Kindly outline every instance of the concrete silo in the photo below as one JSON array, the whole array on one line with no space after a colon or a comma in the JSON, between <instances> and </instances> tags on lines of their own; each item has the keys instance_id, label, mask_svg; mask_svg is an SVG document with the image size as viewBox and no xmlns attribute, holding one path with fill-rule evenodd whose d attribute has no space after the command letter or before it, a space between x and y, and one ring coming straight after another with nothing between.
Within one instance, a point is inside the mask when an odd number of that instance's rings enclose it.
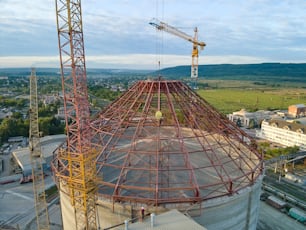
<instances>
[{"instance_id":1,"label":"concrete silo","mask_svg":"<svg viewBox=\"0 0 306 230\"><path fill-rule=\"evenodd\" d=\"M138 216L140 207L144 206L147 212L159 213L175 208L190 216L196 221L208 229L256 229L259 205L259 200L263 168L261 155L257 152L255 142L246 134L224 116L217 112L213 107L181 81L173 81L160 79L137 82L119 98L112 103L91 122L95 133L93 143L101 148L96 161L98 181L98 213L101 217L100 223L103 228L121 223L126 219L132 219Z\"/></svg>"}]
</instances>

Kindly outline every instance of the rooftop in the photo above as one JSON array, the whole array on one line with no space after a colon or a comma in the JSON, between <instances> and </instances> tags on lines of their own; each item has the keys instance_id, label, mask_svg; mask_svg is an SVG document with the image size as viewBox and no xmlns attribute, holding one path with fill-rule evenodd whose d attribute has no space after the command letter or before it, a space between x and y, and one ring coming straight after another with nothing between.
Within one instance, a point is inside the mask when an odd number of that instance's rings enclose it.
<instances>
[{"instance_id":1,"label":"rooftop","mask_svg":"<svg viewBox=\"0 0 306 230\"><path fill-rule=\"evenodd\" d=\"M40 140L41 146L41 150L44 157L44 161L45 163L45 159L52 156L54 151L65 141L66 137L63 133L59 135L54 135L42 137ZM12 152L12 154L16 161L23 171L23 173L27 175L30 174L32 169L30 155L30 151L28 147L23 148L17 149Z\"/></svg>"},{"instance_id":2,"label":"rooftop","mask_svg":"<svg viewBox=\"0 0 306 230\"><path fill-rule=\"evenodd\" d=\"M274 126L276 127L285 129L296 132L296 131L303 132L303 134L306 130L306 125L301 123L289 122L284 120L278 119L272 119L268 121L269 125Z\"/></svg>"},{"instance_id":3,"label":"rooftop","mask_svg":"<svg viewBox=\"0 0 306 230\"><path fill-rule=\"evenodd\" d=\"M154 220L154 224L152 228L151 225L151 218L146 218L143 222L139 222L131 224L128 225L128 229L131 230L175 230L180 229L201 230L206 230L206 228L205 228L183 214L178 211L174 209L159 215L155 216Z\"/></svg>"}]
</instances>

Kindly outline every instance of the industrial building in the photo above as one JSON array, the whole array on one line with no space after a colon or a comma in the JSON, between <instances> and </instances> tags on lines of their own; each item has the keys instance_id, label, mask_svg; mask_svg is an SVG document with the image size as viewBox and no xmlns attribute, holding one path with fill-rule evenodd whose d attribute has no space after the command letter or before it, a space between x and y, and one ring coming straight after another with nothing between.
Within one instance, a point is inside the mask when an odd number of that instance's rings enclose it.
<instances>
[{"instance_id":1,"label":"industrial building","mask_svg":"<svg viewBox=\"0 0 306 230\"><path fill-rule=\"evenodd\" d=\"M53 156L53 152L65 141L67 135L61 134L57 135L53 135L47 136L40 138L41 148L42 153L44 158L43 159L44 165L43 165L45 169L50 168L50 163L52 160ZM29 147L24 147L26 148L20 148L13 151L12 150L12 155L14 160L20 168L23 175L24 176L28 176L32 174L32 167L30 157L30 151Z\"/></svg>"},{"instance_id":2,"label":"industrial building","mask_svg":"<svg viewBox=\"0 0 306 230\"><path fill-rule=\"evenodd\" d=\"M57 0L56 4L57 26L67 137L67 142L58 149L52 163L52 167L59 190L63 224L63 229L89 229L108 228L121 225L125 220L132 220L140 216L140 210L158 215L174 209L188 216L207 229L231 230L255 230L257 225L263 166L262 156L258 153L256 144L249 136L211 106L188 86L180 81L163 80L160 75L153 80L145 80L134 83L126 92L93 118L90 115L87 87L81 5L80 1L67 1ZM187 36L189 41L193 43L191 78L197 79L198 46L204 47L205 43L198 43L196 28L194 37ZM153 24L158 29L165 28L167 32L175 31L175 34L185 38L177 29L166 24Z\"/></svg>"},{"instance_id":3,"label":"industrial building","mask_svg":"<svg viewBox=\"0 0 306 230\"><path fill-rule=\"evenodd\" d=\"M144 206L147 212L159 214L172 209L176 209L192 218L197 222L208 229L256 229L262 174L262 158L258 153L250 137L224 116L219 113L186 85L179 81L170 81L161 79L138 81L125 93L110 105L93 120L91 126L97 130L93 141L95 146L101 146L96 162L98 187L97 211L101 218L99 222L102 228L110 227L124 222L125 219L132 219L138 216L140 208ZM65 192L61 191L61 204L65 229L75 229L73 225L75 216L70 201L69 188ZM54 169L57 175L65 174L65 168L59 163L64 162L60 154L55 161Z\"/></svg>"},{"instance_id":4,"label":"industrial building","mask_svg":"<svg viewBox=\"0 0 306 230\"><path fill-rule=\"evenodd\" d=\"M295 118L302 117L306 116L306 106L303 104L299 104L295 105L290 105L288 108L288 114L293 117Z\"/></svg>"},{"instance_id":5,"label":"industrial building","mask_svg":"<svg viewBox=\"0 0 306 230\"><path fill-rule=\"evenodd\" d=\"M278 112L261 110L254 112L249 112L244 109L240 109L242 110L231 113L233 114L228 114L227 116L229 120L243 127L249 128L253 120L253 125L259 125L263 119L269 119L276 116L279 117L282 115Z\"/></svg>"},{"instance_id":6,"label":"industrial building","mask_svg":"<svg viewBox=\"0 0 306 230\"><path fill-rule=\"evenodd\" d=\"M268 121L263 121L261 125L261 129L256 131L256 136L259 138L266 139L273 142L281 144L285 146L296 146L300 147L301 150L306 150L306 125L292 122L288 122L283 120L277 119L273 119Z\"/></svg>"}]
</instances>

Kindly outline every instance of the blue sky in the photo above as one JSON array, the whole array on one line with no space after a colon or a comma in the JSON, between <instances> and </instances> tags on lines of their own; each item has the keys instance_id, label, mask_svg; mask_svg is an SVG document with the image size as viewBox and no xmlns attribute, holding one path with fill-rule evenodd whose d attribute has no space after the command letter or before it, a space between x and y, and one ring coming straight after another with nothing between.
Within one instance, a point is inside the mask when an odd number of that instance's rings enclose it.
<instances>
[{"instance_id":1,"label":"blue sky","mask_svg":"<svg viewBox=\"0 0 306 230\"><path fill-rule=\"evenodd\" d=\"M306 0L206 0L83 0L82 3L85 49L87 67L106 68L156 69L158 61L161 61L161 67L191 64L191 43L180 38L166 33L157 32L149 23L152 18L157 18L170 24L191 35L195 26L199 28L199 39L208 44L200 54L199 64L282 62L283 63L306 63ZM0 0L0 68L9 67L59 67L55 9L55 0Z\"/></svg>"}]
</instances>

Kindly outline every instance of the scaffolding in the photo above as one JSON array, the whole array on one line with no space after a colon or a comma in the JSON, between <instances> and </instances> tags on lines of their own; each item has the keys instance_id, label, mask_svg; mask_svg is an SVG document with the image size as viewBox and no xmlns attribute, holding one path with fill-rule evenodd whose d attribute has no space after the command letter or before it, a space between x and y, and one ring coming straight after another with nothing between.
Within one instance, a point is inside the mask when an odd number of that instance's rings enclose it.
<instances>
[{"instance_id":1,"label":"scaffolding","mask_svg":"<svg viewBox=\"0 0 306 230\"><path fill-rule=\"evenodd\" d=\"M30 120L29 141L30 154L32 169L32 173L33 185L35 212L36 210L37 228L39 230L46 230L50 229L49 222L48 208L47 208L45 188L44 180L43 161L43 157L41 149L39 129L38 114L38 107L37 84L37 80L35 68L32 68L30 79L30 107L29 116Z\"/></svg>"},{"instance_id":2,"label":"scaffolding","mask_svg":"<svg viewBox=\"0 0 306 230\"><path fill-rule=\"evenodd\" d=\"M64 229L68 229L75 225L75 229L97 229L95 199L96 188L95 179L96 174L95 163L96 151L91 148L90 113L88 100L84 45L81 4L81 0L56 0L56 6L57 24L60 58L61 72L64 101L65 115L67 138L67 143L59 149L57 157L53 163L53 167L58 184L61 190L70 197L70 204L73 208L74 214L74 221L64 221Z\"/></svg>"}]
</instances>

